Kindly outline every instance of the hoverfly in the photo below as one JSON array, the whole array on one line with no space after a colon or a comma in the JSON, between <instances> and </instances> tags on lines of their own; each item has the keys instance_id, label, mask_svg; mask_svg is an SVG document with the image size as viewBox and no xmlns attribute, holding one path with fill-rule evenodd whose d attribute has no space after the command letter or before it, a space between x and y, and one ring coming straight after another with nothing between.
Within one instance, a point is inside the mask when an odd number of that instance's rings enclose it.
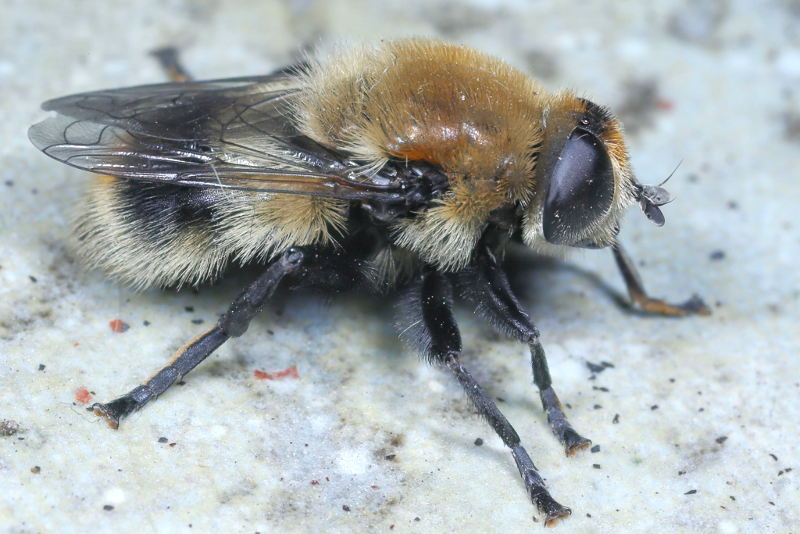
<instances>
[{"instance_id":1,"label":"hoverfly","mask_svg":"<svg viewBox=\"0 0 800 534\"><path fill-rule=\"evenodd\" d=\"M210 81L185 81L85 93L47 101L42 107L57 114L30 128L30 138L47 156L99 175L90 188L76 223L79 251L88 264L135 288L197 284L219 278L232 263L263 265L263 274L244 289L215 325L183 346L161 370L125 395L92 408L112 426L165 391L230 338L241 336L278 285L346 290L359 285L398 296L399 330L428 360L452 372L478 410L510 450L530 497L550 524L571 512L552 498L513 427L460 360L461 339L451 308L454 293L467 301L497 329L529 346L534 379L554 434L569 455L591 443L570 426L552 384L539 333L513 293L503 268L503 254L509 243L519 242L543 253L571 247L611 248L634 303L646 311L670 315L708 314L708 308L697 296L677 306L647 296L634 266L616 238L624 209L638 203L648 217L661 226L669 195L662 187L639 184L630 167L621 125L607 109L567 91L550 93L533 79L501 61L470 48L427 39L410 39L339 51L269 75ZM176 62L171 62L176 78L182 74Z\"/></svg>"}]
</instances>

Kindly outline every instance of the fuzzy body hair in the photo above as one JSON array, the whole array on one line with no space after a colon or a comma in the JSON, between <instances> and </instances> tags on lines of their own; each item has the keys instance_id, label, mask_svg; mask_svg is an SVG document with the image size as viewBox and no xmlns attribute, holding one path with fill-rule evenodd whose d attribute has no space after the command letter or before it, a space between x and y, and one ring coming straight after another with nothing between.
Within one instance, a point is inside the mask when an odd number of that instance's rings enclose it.
<instances>
[{"instance_id":1,"label":"fuzzy body hair","mask_svg":"<svg viewBox=\"0 0 800 534\"><path fill-rule=\"evenodd\" d=\"M554 131L561 136L587 112L587 102L568 92L548 93L539 83L500 60L465 47L432 40L412 39L336 52L308 64L275 83L287 91L286 106L272 112L298 133L352 163L350 175L365 181L392 163L399 166L420 161L440 168L447 180L447 189L427 205L380 227L383 237L364 255L387 288L425 264L447 273L466 268L495 211L511 206L516 210L522 242L544 253L566 248L549 244L542 235L542 214L548 169L539 169L540 154L553 144ZM78 251L90 264L137 288L194 284L215 280L230 263L268 262L288 247L302 245L340 246L363 238L354 235L353 213L360 208L357 202L323 196L191 188L195 192L185 194L171 186L101 176L92 184L77 220ZM614 200L605 215L574 234L576 238L591 237L603 245L613 242L613 229L623 210L635 201L634 186L620 124L608 115L598 136L606 146L614 172ZM276 154L274 167L291 172L305 169L287 159L273 139L265 138L260 149L267 159Z\"/></svg>"}]
</instances>

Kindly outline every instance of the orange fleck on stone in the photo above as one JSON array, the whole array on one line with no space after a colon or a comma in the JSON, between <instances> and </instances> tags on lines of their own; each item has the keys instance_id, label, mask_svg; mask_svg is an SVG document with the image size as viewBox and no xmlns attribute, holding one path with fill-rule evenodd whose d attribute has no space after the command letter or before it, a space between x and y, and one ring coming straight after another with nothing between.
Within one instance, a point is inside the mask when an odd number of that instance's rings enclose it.
<instances>
[{"instance_id":1,"label":"orange fleck on stone","mask_svg":"<svg viewBox=\"0 0 800 534\"><path fill-rule=\"evenodd\" d=\"M286 378L286 377L299 378L298 370L296 366L292 366L287 369L273 372L268 372L259 370L255 370L253 373L257 380L274 380Z\"/></svg>"},{"instance_id":2,"label":"orange fleck on stone","mask_svg":"<svg viewBox=\"0 0 800 534\"><path fill-rule=\"evenodd\" d=\"M93 396L85 387L79 387L75 392L75 400L82 404L87 404L92 400Z\"/></svg>"},{"instance_id":3,"label":"orange fleck on stone","mask_svg":"<svg viewBox=\"0 0 800 534\"><path fill-rule=\"evenodd\" d=\"M670 111L674 108L674 104L672 101L664 99L659 99L656 103L657 108L664 111Z\"/></svg>"},{"instance_id":4,"label":"orange fleck on stone","mask_svg":"<svg viewBox=\"0 0 800 534\"><path fill-rule=\"evenodd\" d=\"M117 333L123 333L129 329L129 325L120 319L114 319L109 322L110 329L111 327L112 332Z\"/></svg>"}]
</instances>

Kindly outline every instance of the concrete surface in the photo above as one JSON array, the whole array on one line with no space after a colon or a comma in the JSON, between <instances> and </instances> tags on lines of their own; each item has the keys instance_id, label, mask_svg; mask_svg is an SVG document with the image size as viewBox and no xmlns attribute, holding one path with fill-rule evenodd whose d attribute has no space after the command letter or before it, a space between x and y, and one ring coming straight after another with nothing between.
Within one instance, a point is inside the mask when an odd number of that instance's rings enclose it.
<instances>
[{"instance_id":1,"label":"concrete surface","mask_svg":"<svg viewBox=\"0 0 800 534\"><path fill-rule=\"evenodd\" d=\"M302 294L279 297L241 340L229 343L178 386L113 431L87 411L80 400L108 400L134 386L220 313L249 275L239 273L216 286L193 290L133 293L76 264L66 243L70 213L88 177L39 154L26 140L26 128L46 115L37 109L41 100L74 92L160 81L162 74L146 52L161 45L178 45L198 78L264 73L293 59L300 48L322 41L434 35L477 46L541 77L551 87L570 86L618 111L628 127L634 167L643 182L657 182L683 160L669 187L678 200L665 208L667 225L659 230L633 210L622 232L652 294L679 300L700 292L714 308L713 317L673 320L633 314L616 303L624 288L607 251L578 253L565 263L530 261L515 278L543 334L556 384L576 427L601 448L565 459L540 410L523 346L494 335L464 307L458 311L468 363L518 430L556 498L574 510L557 532L799 532L800 462L798 455L800 235L797 213L800 196L800 2L698 2L530 3L520 1L371 3L366 1L224 2L220 1L32 2L1 0L0 9L0 457L0 532L531 532L541 528L541 519L526 497L509 454L471 408L453 379L421 362L395 339L387 303L353 296L326 302ZM253 371L275 372L297 366L298 377L259 381ZM117 334L108 325L121 318L130 328ZM597 374L586 365L603 361L614 364Z\"/></svg>"}]
</instances>

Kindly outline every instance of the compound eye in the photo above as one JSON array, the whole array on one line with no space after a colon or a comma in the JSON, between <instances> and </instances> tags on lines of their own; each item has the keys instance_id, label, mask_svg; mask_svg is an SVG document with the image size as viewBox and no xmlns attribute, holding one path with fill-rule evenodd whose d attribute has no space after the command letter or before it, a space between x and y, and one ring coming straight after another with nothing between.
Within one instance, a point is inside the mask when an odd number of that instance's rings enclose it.
<instances>
[{"instance_id":1,"label":"compound eye","mask_svg":"<svg viewBox=\"0 0 800 534\"><path fill-rule=\"evenodd\" d=\"M612 202L614 191L614 179L610 158L601 141L594 135L586 130L575 129L563 147L551 174L543 214L543 231L546 240L552 243L570 245L592 224L608 212Z\"/></svg>"}]
</instances>

